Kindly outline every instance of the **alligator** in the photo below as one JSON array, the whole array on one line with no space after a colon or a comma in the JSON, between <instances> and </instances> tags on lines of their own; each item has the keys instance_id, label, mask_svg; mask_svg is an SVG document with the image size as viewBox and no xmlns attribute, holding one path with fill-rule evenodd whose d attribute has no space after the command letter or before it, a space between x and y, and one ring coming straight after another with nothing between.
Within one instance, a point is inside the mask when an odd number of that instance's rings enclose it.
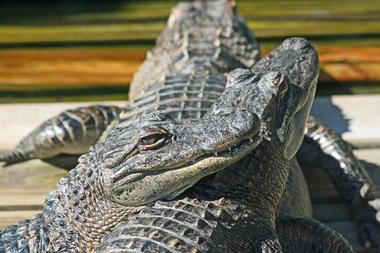
<instances>
[{"instance_id":1,"label":"alligator","mask_svg":"<svg viewBox=\"0 0 380 253\"><path fill-rule=\"evenodd\" d=\"M303 39L295 38L287 40L276 50L260 61L258 45L242 19L237 16L232 2L220 0L178 4L169 18L168 25L132 82L129 103L126 107L96 106L68 110L47 121L20 142L15 149L0 156L7 164L35 158L46 159L62 153L75 154L89 153L80 157L79 163L47 198L42 214L1 231L0 250L12 252L145 252L294 252L352 252L351 248L343 238L323 225L311 219L311 207L305 181L298 163L318 165L330 174L339 192L346 201L358 226L363 244L379 246L379 225L376 216L380 206L370 179L348 145L334 132L312 118L307 119L315 90L318 68L317 54L310 44Z\"/></svg>"}]
</instances>

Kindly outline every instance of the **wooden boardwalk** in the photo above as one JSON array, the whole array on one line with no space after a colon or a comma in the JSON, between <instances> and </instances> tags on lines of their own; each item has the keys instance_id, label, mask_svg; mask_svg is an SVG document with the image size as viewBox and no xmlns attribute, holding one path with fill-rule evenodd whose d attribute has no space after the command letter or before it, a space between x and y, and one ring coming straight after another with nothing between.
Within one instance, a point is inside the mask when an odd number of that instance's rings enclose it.
<instances>
[{"instance_id":1,"label":"wooden boardwalk","mask_svg":"<svg viewBox=\"0 0 380 253\"><path fill-rule=\"evenodd\" d=\"M144 58L147 50L153 47L155 39L166 25L166 20L170 10L178 2L172 0L152 1L98 1L85 4L79 1L51 1L42 3L30 1L24 5L8 1L1 3L0 14L0 103L60 101L123 100L127 99L127 87L133 75ZM318 94L380 93L380 1L376 0L337 0L333 1L321 0L269 0L265 1L237 0L238 13L246 19L249 27L254 31L264 55L277 46L287 37L302 36L311 41L319 51L322 69Z\"/></svg>"},{"instance_id":2,"label":"wooden boardwalk","mask_svg":"<svg viewBox=\"0 0 380 253\"><path fill-rule=\"evenodd\" d=\"M344 138L354 144L358 148L354 151L369 171L376 185L380 188L380 116L379 112L380 106L380 95L357 96L344 96L322 97L316 98L312 113L342 134ZM4 168L0 168L0 228L31 216L41 211L46 194L53 189L60 178L67 174L67 171L38 160L33 160ZM306 173L313 204L315 217L343 234L353 245L357 250L362 252L362 248L357 241L355 228L350 218L348 209L341 201L325 172L317 168L309 168ZM10 149L18 140L45 119L65 109L89 104L87 103L61 103L57 104L8 104L0 105L0 122L7 122L0 133L0 150ZM123 105L124 102L107 102L103 104L110 104Z\"/></svg>"}]
</instances>

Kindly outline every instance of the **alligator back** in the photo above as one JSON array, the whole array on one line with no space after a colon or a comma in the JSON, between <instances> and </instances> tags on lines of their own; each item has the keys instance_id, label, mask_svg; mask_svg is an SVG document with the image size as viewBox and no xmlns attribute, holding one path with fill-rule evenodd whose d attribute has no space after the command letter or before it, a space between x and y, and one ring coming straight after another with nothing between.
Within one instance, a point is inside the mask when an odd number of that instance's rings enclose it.
<instances>
[{"instance_id":1,"label":"alligator back","mask_svg":"<svg viewBox=\"0 0 380 253\"><path fill-rule=\"evenodd\" d=\"M104 242L93 252L166 252L170 253L179 252L190 252L194 253L207 252L253 252L253 247L248 243L249 239L246 237L247 231L242 223L237 222L237 217L241 214L232 208L237 203L232 204L223 198L211 201L200 201L196 198L186 198L176 201L157 201L153 207L144 209L142 212L132 217L124 224L104 238Z\"/></svg>"},{"instance_id":2,"label":"alligator back","mask_svg":"<svg viewBox=\"0 0 380 253\"><path fill-rule=\"evenodd\" d=\"M233 2L224 0L216 1L196 1L192 3L179 3L172 13L168 21L168 27L163 32L158 40L155 49L147 54L147 58L136 74L131 84L130 97L131 102L123 118L129 119L148 109L155 109L168 114L176 119L198 119L207 111L224 90L226 81L225 73L239 67L248 68L253 66L259 58L258 45L242 20L235 14Z\"/></svg>"}]
</instances>

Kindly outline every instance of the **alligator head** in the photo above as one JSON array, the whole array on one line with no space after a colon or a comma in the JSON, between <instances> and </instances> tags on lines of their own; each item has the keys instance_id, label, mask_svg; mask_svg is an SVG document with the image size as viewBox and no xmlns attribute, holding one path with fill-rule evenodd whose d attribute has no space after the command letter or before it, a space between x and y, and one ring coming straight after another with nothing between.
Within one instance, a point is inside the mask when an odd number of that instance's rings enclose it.
<instances>
[{"instance_id":1,"label":"alligator head","mask_svg":"<svg viewBox=\"0 0 380 253\"><path fill-rule=\"evenodd\" d=\"M102 164L104 170L108 174L109 194L115 201L127 206L146 204L161 198L173 198L194 184L202 178L215 172L233 163L247 154L261 142L261 115L252 113L244 108L235 107L233 94L235 90L240 97L242 91L239 86L234 86L219 99L220 103L227 106L222 109L215 105L212 113L207 114L200 121L177 121L164 114L152 110L146 111L126 128L116 128L110 131L102 147L106 150ZM255 75L247 79L245 84L260 81ZM229 83L237 82L230 74ZM272 93L268 94L268 100L272 100ZM222 102L228 97L228 102Z\"/></svg>"},{"instance_id":2,"label":"alligator head","mask_svg":"<svg viewBox=\"0 0 380 253\"><path fill-rule=\"evenodd\" d=\"M275 112L275 119L273 120L275 133L273 134L279 139L282 151L281 151L287 159L291 159L296 154L303 139L306 123L314 97L319 74L319 65L318 54L309 42L302 38L289 38L282 43L280 47L273 51L266 57L257 63L251 70L258 73L270 71L282 76L283 87L282 94L278 96L277 105Z\"/></svg>"},{"instance_id":3,"label":"alligator head","mask_svg":"<svg viewBox=\"0 0 380 253\"><path fill-rule=\"evenodd\" d=\"M115 202L129 206L143 205L162 198L171 198L175 197L204 177L220 170L242 158L258 146L264 138L274 138L280 141L279 147L288 159L294 156L302 140L304 127L314 95L318 74L318 62L317 53L305 39L293 38L285 41L280 47L258 63L252 70L237 69L228 74L226 90L209 111L201 120L195 122L185 121L178 122L166 115L155 111L147 111L139 116L127 127L114 127L103 142L95 146L92 151L98 154L99 165L102 169L103 181L107 195Z\"/></svg>"}]
</instances>

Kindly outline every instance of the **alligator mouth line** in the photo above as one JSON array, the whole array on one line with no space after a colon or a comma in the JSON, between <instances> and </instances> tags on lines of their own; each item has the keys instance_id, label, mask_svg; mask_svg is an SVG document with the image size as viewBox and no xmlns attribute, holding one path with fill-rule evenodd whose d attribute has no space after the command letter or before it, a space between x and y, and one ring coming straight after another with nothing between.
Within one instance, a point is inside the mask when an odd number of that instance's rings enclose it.
<instances>
[{"instance_id":1,"label":"alligator mouth line","mask_svg":"<svg viewBox=\"0 0 380 253\"><path fill-rule=\"evenodd\" d=\"M213 152L207 153L195 158L191 161L185 163L181 163L174 166L163 168L158 168L153 171L139 170L132 172L127 175L123 174L113 180L117 185L116 187L135 182L147 176L152 176L161 174L166 172L184 170L189 169L203 161L213 159L224 158L230 161L234 161L240 158L254 149L260 144L262 138L260 132L253 136L248 139L244 139L236 143L231 147L219 152ZM207 175L214 173L220 170L225 167L221 167L220 169L215 169L208 171ZM210 164L206 166L212 167Z\"/></svg>"}]
</instances>

